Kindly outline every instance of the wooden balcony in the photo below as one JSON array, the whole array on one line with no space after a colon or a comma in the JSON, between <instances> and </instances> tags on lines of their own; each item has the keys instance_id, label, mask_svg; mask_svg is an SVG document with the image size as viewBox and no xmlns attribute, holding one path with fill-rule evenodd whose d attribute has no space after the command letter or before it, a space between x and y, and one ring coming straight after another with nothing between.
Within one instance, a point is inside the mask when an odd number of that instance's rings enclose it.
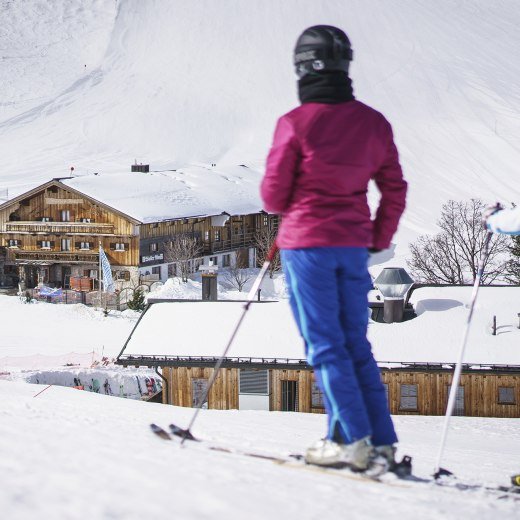
<instances>
[{"instance_id":1,"label":"wooden balcony","mask_svg":"<svg viewBox=\"0 0 520 520\"><path fill-rule=\"evenodd\" d=\"M5 232L9 233L24 234L60 234L58 233L81 235L107 235L114 234L114 225L107 223L64 222L51 222L29 221L10 221L5 224Z\"/></svg>"},{"instance_id":2,"label":"wooden balcony","mask_svg":"<svg viewBox=\"0 0 520 520\"><path fill-rule=\"evenodd\" d=\"M255 233L242 233L233 235L231 240L226 240L207 242L203 242L203 250L204 254L210 254L220 252L231 251L246 247L253 247L255 244Z\"/></svg>"},{"instance_id":3,"label":"wooden balcony","mask_svg":"<svg viewBox=\"0 0 520 520\"><path fill-rule=\"evenodd\" d=\"M76 251L72 252L50 251L21 251L12 251L15 263L53 263L76 264L97 264L100 256L92 251L86 252Z\"/></svg>"}]
</instances>

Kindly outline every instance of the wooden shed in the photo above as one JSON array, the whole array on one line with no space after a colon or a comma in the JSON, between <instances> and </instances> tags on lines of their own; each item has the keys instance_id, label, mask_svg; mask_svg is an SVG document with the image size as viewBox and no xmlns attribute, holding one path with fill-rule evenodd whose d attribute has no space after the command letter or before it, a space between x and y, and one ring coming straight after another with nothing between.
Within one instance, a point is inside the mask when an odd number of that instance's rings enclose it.
<instances>
[{"instance_id":1,"label":"wooden shed","mask_svg":"<svg viewBox=\"0 0 520 520\"><path fill-rule=\"evenodd\" d=\"M312 369L303 357L304 351L303 343L295 328L287 302L262 302L253 304L229 356L223 362L221 371L203 406L215 409L255 409L323 413L323 397L314 379ZM164 404L190 407L198 404L231 329L242 309L243 302L215 302L168 300L156 300L151 302L118 357L118 363L127 366L146 366L160 368L165 382L163 396ZM444 415L453 371L453 360L445 362L408 360L384 360L380 348L375 351L381 368L391 414ZM465 363L454 412L459 415L495 417L520 417L520 364L490 363ZM379 327L389 327L385 324L374 324Z\"/></svg>"}]
</instances>

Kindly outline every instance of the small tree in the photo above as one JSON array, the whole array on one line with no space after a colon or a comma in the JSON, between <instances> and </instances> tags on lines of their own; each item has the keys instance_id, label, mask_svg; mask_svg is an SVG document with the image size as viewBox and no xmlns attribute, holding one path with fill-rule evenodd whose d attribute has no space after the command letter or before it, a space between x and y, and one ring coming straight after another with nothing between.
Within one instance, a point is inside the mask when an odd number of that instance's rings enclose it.
<instances>
[{"instance_id":1,"label":"small tree","mask_svg":"<svg viewBox=\"0 0 520 520\"><path fill-rule=\"evenodd\" d=\"M479 260L484 248L487 233L482 224L482 217L485 206L481 200L473 199L468 202L448 201L442 208L441 217L438 222L441 232L434 236L422 235L415 243L410 245L410 250L413 257L407 262L416 280L426 283L468 284L475 280L477 273ZM489 245L489 252L482 277L482 284L491 284L499 277L504 275L508 250L507 244L508 240L505 235L493 235Z\"/></svg>"},{"instance_id":2,"label":"small tree","mask_svg":"<svg viewBox=\"0 0 520 520\"><path fill-rule=\"evenodd\" d=\"M201 255L202 251L202 248L196 238L189 234L185 233L174 236L172 240L165 243L164 250L164 256L167 262L173 263L177 264L183 282L187 282L191 269L190 262Z\"/></svg>"},{"instance_id":3,"label":"small tree","mask_svg":"<svg viewBox=\"0 0 520 520\"><path fill-rule=\"evenodd\" d=\"M509 248L511 256L506 265L505 275L505 279L510 283L514 285L520 285L520 236L513 236L512 239L512 243Z\"/></svg>"},{"instance_id":4,"label":"small tree","mask_svg":"<svg viewBox=\"0 0 520 520\"><path fill-rule=\"evenodd\" d=\"M132 310L138 311L140 312L144 310L145 306L145 298L142 289L138 288L134 290L132 298L127 302L127 306Z\"/></svg>"},{"instance_id":5,"label":"small tree","mask_svg":"<svg viewBox=\"0 0 520 520\"><path fill-rule=\"evenodd\" d=\"M259 268L263 265L272 246L276 239L277 234L276 231L265 228L254 235L254 242L257 252L257 261ZM279 251L277 251L275 256L271 262L269 268L270 278L272 278L275 272L278 272L281 268L281 261Z\"/></svg>"},{"instance_id":6,"label":"small tree","mask_svg":"<svg viewBox=\"0 0 520 520\"><path fill-rule=\"evenodd\" d=\"M242 292L243 287L252 276L248 270L244 269L235 266L230 268L225 272L224 277L225 281L226 281L240 292Z\"/></svg>"}]
</instances>

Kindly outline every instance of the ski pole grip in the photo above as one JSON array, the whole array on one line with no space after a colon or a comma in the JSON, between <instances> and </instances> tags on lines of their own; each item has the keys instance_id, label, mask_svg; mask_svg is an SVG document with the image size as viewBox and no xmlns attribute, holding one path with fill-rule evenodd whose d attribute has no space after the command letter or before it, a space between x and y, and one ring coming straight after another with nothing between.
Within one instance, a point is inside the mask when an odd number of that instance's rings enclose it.
<instances>
[{"instance_id":1,"label":"ski pole grip","mask_svg":"<svg viewBox=\"0 0 520 520\"><path fill-rule=\"evenodd\" d=\"M268 262L272 262L275 256L278 251L278 247L275 240L271 246L268 253L266 257L266 261Z\"/></svg>"}]
</instances>

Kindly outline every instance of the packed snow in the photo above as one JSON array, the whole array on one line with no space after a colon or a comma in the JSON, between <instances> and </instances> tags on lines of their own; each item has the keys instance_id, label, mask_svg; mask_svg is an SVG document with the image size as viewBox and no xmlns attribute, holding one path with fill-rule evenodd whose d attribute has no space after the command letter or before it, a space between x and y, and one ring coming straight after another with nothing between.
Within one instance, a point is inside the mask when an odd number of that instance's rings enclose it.
<instances>
[{"instance_id":1,"label":"packed snow","mask_svg":"<svg viewBox=\"0 0 520 520\"><path fill-rule=\"evenodd\" d=\"M484 491L466 492L437 487L433 484L417 484L394 481L394 486L342 478L341 473L325 474L310 470L289 468L268 461L206 450L202 445L186 444L182 449L176 441L163 441L149 432L149 423L187 425L194 410L121 399L54 386L37 395L44 386L0 381L0 471L3 476L0 492L0 508L3 517L15 520L34 518L77 519L129 519L158 518L167 515L185 519L298 518L304 519L379 518L399 520L417 518L427 520L471 518L486 520L517 518L519 502L488 495ZM323 415L280 412L258 412L203 410L193 432L200 437L251 451L284 455L302 450L324 434ZM519 471L517 441L520 430L518 420L455 417L445 463L463 482L507 484L510 475ZM434 466L434 450L442 417L399 416L394 419L401 439L399 455L407 453L414 456L417 475L427 477Z\"/></svg>"}]
</instances>

